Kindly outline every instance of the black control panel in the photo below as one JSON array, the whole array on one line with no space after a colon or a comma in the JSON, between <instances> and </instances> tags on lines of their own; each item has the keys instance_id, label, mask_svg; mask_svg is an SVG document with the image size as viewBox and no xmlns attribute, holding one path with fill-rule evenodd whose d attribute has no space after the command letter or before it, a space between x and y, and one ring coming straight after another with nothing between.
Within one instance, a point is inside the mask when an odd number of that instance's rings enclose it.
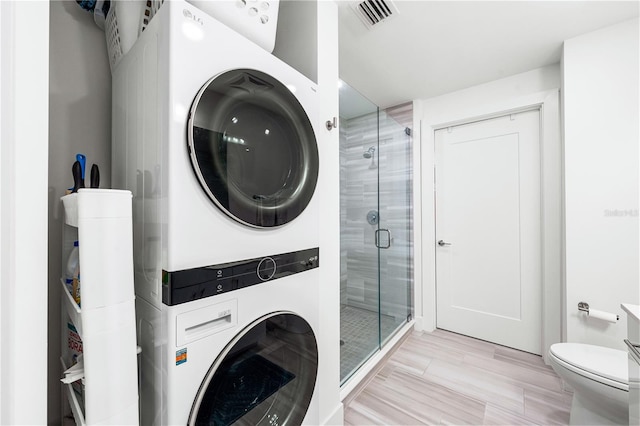
<instances>
[{"instance_id":1,"label":"black control panel","mask_svg":"<svg viewBox=\"0 0 640 426\"><path fill-rule=\"evenodd\" d=\"M313 248L305 250L263 257L228 263L172 272L163 271L162 293L164 305L175 305L220 294L269 281L319 267L319 248Z\"/></svg>"}]
</instances>

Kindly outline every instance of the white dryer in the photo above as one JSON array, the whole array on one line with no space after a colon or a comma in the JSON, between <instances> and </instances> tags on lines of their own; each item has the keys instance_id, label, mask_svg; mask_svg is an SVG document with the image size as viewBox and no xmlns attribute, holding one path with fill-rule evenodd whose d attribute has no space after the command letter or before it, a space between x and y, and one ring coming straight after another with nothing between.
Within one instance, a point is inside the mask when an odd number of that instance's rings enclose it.
<instances>
[{"instance_id":1,"label":"white dryer","mask_svg":"<svg viewBox=\"0 0 640 426\"><path fill-rule=\"evenodd\" d=\"M151 301L159 302L159 278L152 276L159 258L163 270L174 271L305 249L318 246L319 208L315 191L319 167L319 154L315 136L318 132L317 85L292 67L185 1L169 1L162 6L134 46L114 71L112 119L113 161L112 169L114 187L131 189L134 198L134 250L139 253L137 269L146 271L147 289L137 288L138 293Z\"/></svg>"}]
</instances>

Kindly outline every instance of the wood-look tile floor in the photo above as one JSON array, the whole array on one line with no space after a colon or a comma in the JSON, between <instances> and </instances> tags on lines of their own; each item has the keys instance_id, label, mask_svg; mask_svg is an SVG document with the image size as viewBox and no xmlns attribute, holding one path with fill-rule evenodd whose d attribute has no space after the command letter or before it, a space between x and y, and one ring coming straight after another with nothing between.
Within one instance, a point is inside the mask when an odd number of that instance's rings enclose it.
<instances>
[{"instance_id":1,"label":"wood-look tile floor","mask_svg":"<svg viewBox=\"0 0 640 426\"><path fill-rule=\"evenodd\" d=\"M437 330L431 333L414 332L398 347L373 377L355 396L351 395L345 401L344 425L463 425L568 425L572 394L563 390L561 380L550 367L545 365L539 356L442 330Z\"/></svg>"}]
</instances>

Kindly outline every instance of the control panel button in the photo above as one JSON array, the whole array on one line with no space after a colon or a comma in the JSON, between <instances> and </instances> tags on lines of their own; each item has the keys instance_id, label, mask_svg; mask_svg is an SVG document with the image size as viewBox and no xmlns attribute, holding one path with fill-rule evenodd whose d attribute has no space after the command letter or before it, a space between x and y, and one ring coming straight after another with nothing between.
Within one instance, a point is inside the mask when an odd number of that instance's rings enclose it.
<instances>
[{"instance_id":1,"label":"control panel button","mask_svg":"<svg viewBox=\"0 0 640 426\"><path fill-rule=\"evenodd\" d=\"M267 281L271 279L275 275L276 269L276 262L270 257L266 257L261 260L258 265L257 270L257 274L261 281Z\"/></svg>"},{"instance_id":2,"label":"control panel button","mask_svg":"<svg viewBox=\"0 0 640 426\"><path fill-rule=\"evenodd\" d=\"M238 287L237 286L232 279L223 279L215 281L214 283L209 284L209 287L212 287L213 291L212 292L214 295L234 290Z\"/></svg>"}]
</instances>

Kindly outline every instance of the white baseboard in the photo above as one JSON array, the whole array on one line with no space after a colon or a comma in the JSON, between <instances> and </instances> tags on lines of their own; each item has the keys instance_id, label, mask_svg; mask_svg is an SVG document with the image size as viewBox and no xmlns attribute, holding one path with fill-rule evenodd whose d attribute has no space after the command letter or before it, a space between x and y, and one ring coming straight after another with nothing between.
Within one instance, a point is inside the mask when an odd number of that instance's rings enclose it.
<instances>
[{"instance_id":1,"label":"white baseboard","mask_svg":"<svg viewBox=\"0 0 640 426\"><path fill-rule=\"evenodd\" d=\"M322 424L329 426L343 426L344 422L344 407L341 401L334 411Z\"/></svg>"},{"instance_id":2,"label":"white baseboard","mask_svg":"<svg viewBox=\"0 0 640 426\"><path fill-rule=\"evenodd\" d=\"M415 317L414 320L414 330L418 332L420 332L424 331L424 326L423 317L421 316L419 317Z\"/></svg>"}]
</instances>

